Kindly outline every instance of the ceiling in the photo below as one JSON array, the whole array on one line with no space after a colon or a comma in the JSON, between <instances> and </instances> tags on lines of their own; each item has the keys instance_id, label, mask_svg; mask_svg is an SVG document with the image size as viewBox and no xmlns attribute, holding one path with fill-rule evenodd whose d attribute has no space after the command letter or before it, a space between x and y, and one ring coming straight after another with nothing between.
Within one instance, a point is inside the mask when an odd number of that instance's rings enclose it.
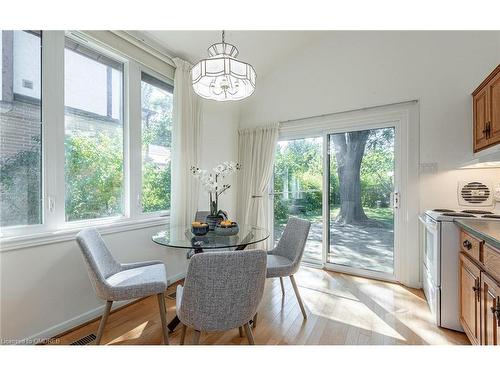
<instances>
[{"instance_id":1,"label":"ceiling","mask_svg":"<svg viewBox=\"0 0 500 375\"><path fill-rule=\"evenodd\" d=\"M225 34L225 41L235 45L239 51L238 59L247 62L254 66L258 76L262 76L270 71L281 62L292 56L294 52L316 39L321 38L332 31L235 31L227 30ZM207 49L210 45L221 41L221 31L168 31L156 30L154 31L129 31L129 33L144 40L155 47L159 47L172 57L179 57L192 63L196 62L200 59L208 57Z\"/></svg>"}]
</instances>

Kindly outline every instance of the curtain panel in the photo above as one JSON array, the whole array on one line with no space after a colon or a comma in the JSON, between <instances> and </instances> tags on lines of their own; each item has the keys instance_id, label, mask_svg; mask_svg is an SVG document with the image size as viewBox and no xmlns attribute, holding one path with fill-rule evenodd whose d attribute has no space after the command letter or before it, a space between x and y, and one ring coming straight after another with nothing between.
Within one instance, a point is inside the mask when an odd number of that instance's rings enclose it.
<instances>
[{"instance_id":1,"label":"curtain panel","mask_svg":"<svg viewBox=\"0 0 500 375\"><path fill-rule=\"evenodd\" d=\"M278 137L278 124L276 123L267 127L239 130L238 149L238 160L241 165L241 170L238 174L237 204L237 217L240 222L259 226L271 230L269 216L269 196L268 187L272 177L275 154Z\"/></svg>"},{"instance_id":2,"label":"curtain panel","mask_svg":"<svg viewBox=\"0 0 500 375\"><path fill-rule=\"evenodd\" d=\"M199 190L199 184L191 176L190 167L198 165L199 159L201 112L201 104L199 98L193 91L190 72L191 66L188 62L178 58L173 59L176 66L174 82L173 132L172 141L173 145L172 156L171 215L171 225L187 225L192 222L197 209Z\"/></svg>"}]
</instances>

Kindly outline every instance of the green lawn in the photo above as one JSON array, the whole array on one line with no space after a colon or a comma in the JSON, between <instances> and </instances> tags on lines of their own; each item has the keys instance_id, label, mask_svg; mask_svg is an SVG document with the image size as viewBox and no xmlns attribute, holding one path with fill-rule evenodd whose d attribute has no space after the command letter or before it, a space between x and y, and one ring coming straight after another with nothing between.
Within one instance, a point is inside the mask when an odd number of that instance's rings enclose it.
<instances>
[{"instance_id":1,"label":"green lawn","mask_svg":"<svg viewBox=\"0 0 500 375\"><path fill-rule=\"evenodd\" d=\"M392 227L394 219L392 209L387 207L385 208L379 208L363 207L364 211L367 216L371 219L381 223L387 227ZM306 219L312 222L317 222L322 220L322 213L317 211L312 211L299 215L301 218ZM340 208L337 206L333 206L330 211L330 216L333 220L337 216ZM286 224L286 219L278 220L274 223L280 226Z\"/></svg>"}]
</instances>

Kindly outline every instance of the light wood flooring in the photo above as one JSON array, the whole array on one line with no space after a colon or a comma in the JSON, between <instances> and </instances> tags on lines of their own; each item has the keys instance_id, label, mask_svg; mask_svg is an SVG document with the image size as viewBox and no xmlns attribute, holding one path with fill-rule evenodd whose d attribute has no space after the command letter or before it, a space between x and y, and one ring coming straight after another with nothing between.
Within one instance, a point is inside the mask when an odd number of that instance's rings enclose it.
<instances>
[{"instance_id":1,"label":"light wood flooring","mask_svg":"<svg viewBox=\"0 0 500 375\"><path fill-rule=\"evenodd\" d=\"M412 289L396 284L304 267L295 276L308 313L308 319L304 321L289 279L285 279L285 295L283 299L278 279L267 280L264 296L260 306L257 326L254 331L255 344L262 345L292 344L299 345L319 344L324 345L341 344L360 345L405 344L470 344L464 334L436 327L432 321L431 314L421 290ZM104 333L101 344L160 344L162 340L160 319L156 296L139 301L111 314ZM214 344L218 345L235 344L248 344L247 339L239 336L238 328L227 332L213 333L203 333L199 344ZM69 344L89 334L97 331L99 321L95 321L79 328L58 338L59 344ZM175 300L166 298L168 320L175 316ZM170 343L175 345L179 344L181 330L179 326L170 336ZM191 342L192 330L187 329L186 344ZM176 286L170 286L168 292L174 291Z\"/></svg>"}]
</instances>

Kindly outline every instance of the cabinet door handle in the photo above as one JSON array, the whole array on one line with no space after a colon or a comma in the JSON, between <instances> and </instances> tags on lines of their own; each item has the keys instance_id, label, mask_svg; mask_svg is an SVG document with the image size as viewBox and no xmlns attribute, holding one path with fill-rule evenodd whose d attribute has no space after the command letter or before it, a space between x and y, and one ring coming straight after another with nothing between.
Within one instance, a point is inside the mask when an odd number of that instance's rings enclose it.
<instances>
[{"instance_id":1,"label":"cabinet door handle","mask_svg":"<svg viewBox=\"0 0 500 375\"><path fill-rule=\"evenodd\" d=\"M477 279L475 280L475 284L472 288L472 289L474 292L478 302L480 302L480 289L481 289L479 285L479 280Z\"/></svg>"},{"instance_id":2,"label":"cabinet door handle","mask_svg":"<svg viewBox=\"0 0 500 375\"><path fill-rule=\"evenodd\" d=\"M491 122L489 121L487 122L486 123L486 138L489 138L491 134L490 135L491 131Z\"/></svg>"},{"instance_id":3,"label":"cabinet door handle","mask_svg":"<svg viewBox=\"0 0 500 375\"><path fill-rule=\"evenodd\" d=\"M496 307L491 307L491 312L493 313L496 318L497 322L497 326L500 327L500 296L497 296L496 301Z\"/></svg>"},{"instance_id":4,"label":"cabinet door handle","mask_svg":"<svg viewBox=\"0 0 500 375\"><path fill-rule=\"evenodd\" d=\"M463 247L467 249L467 250L471 250L472 246L472 243L468 240L464 240L463 243Z\"/></svg>"}]
</instances>

